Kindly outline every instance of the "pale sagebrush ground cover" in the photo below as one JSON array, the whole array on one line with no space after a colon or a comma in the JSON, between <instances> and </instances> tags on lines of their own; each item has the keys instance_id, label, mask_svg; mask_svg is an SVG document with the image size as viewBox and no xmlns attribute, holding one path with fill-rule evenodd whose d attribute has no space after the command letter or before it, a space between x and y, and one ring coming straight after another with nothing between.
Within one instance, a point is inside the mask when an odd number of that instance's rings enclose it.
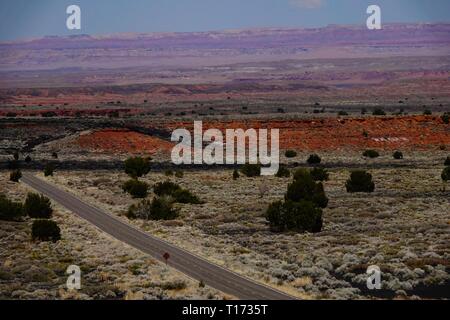
<instances>
[{"instance_id":1,"label":"pale sagebrush ground cover","mask_svg":"<svg viewBox=\"0 0 450 320\"><path fill-rule=\"evenodd\" d=\"M21 222L10 222L0 221L0 299L222 299L226 296L211 288L200 288L197 282L135 249L110 237L53 202L54 214L53 218L61 228L62 240L56 243L31 241L31 219L26 219ZM0 192L17 201L23 201L30 190L26 185L8 182L9 174L3 171L0 175ZM82 269L81 291L68 291L65 284L68 276L65 272L68 266L74 264Z\"/></svg>"},{"instance_id":2,"label":"pale sagebrush ground cover","mask_svg":"<svg viewBox=\"0 0 450 320\"><path fill-rule=\"evenodd\" d=\"M376 191L372 194L347 194L344 186L349 174L349 168L330 169L330 181L325 183L325 189L330 200L328 208L324 210L324 229L320 234L270 233L264 217L264 212L270 202L281 199L290 180L272 177L244 178L232 181L232 170L185 172L184 178L167 177L162 173L151 173L141 180L151 184L169 179L192 191L207 202L203 205L178 205L182 214L177 220L160 222L136 220L130 222L143 229L230 269L303 298L327 298L340 299L368 297L365 287L367 266L374 264L381 266L383 274L383 286L388 292L379 295L383 297L416 297L441 296L440 290L448 285L450 256L450 205L447 193L441 192L442 184L440 177L444 155L423 153L416 156L408 155L404 163L412 164L405 168L380 168L370 170L376 184ZM53 183L62 186L86 200L127 220L123 215L130 204L138 202L121 191L121 184L129 178L122 172L95 171L88 174L62 171L47 179ZM328 159L362 163L390 161L387 155L377 160L364 160L358 155ZM261 197L261 185L267 186L267 192ZM304 155L299 155L298 162L303 161ZM428 291L417 291L426 287Z\"/></svg>"}]
</instances>

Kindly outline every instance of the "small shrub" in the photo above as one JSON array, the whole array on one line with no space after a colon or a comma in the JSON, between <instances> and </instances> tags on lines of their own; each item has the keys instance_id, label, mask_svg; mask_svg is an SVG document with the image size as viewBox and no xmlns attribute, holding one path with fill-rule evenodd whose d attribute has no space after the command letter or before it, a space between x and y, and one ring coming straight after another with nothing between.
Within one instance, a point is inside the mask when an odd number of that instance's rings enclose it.
<instances>
[{"instance_id":1,"label":"small shrub","mask_svg":"<svg viewBox=\"0 0 450 320\"><path fill-rule=\"evenodd\" d=\"M179 213L173 206L173 200L171 197L167 197L157 197L150 201L144 200L137 205L131 205L127 213L127 217L131 219L136 219L136 218L148 220L170 220L174 219L178 217Z\"/></svg>"},{"instance_id":2,"label":"small shrub","mask_svg":"<svg viewBox=\"0 0 450 320\"><path fill-rule=\"evenodd\" d=\"M448 182L450 179L450 167L448 166L445 168L444 168L441 174L441 177L444 182Z\"/></svg>"},{"instance_id":3,"label":"small shrub","mask_svg":"<svg viewBox=\"0 0 450 320\"><path fill-rule=\"evenodd\" d=\"M54 170L54 166L51 164L47 164L44 169L44 176L53 176Z\"/></svg>"},{"instance_id":4,"label":"small shrub","mask_svg":"<svg viewBox=\"0 0 450 320\"><path fill-rule=\"evenodd\" d=\"M155 220L170 220L174 219L178 217L178 210L176 210L173 206L173 201L174 200L169 197L157 197L152 200L150 207L150 219Z\"/></svg>"},{"instance_id":5,"label":"small shrub","mask_svg":"<svg viewBox=\"0 0 450 320\"><path fill-rule=\"evenodd\" d=\"M234 169L233 174L233 180L237 180L240 176L238 170L236 169Z\"/></svg>"},{"instance_id":6,"label":"small shrub","mask_svg":"<svg viewBox=\"0 0 450 320\"><path fill-rule=\"evenodd\" d=\"M297 156L297 152L294 150L286 150L285 153L285 157L288 158L293 158Z\"/></svg>"},{"instance_id":7,"label":"small shrub","mask_svg":"<svg viewBox=\"0 0 450 320\"><path fill-rule=\"evenodd\" d=\"M163 283L161 286L161 289L166 290L181 290L186 289L187 285L185 281L181 280L175 280L175 281Z\"/></svg>"},{"instance_id":8,"label":"small shrub","mask_svg":"<svg viewBox=\"0 0 450 320\"><path fill-rule=\"evenodd\" d=\"M189 191L182 188L177 184L169 181L165 181L167 182L163 182L157 183L154 187L154 193L159 196L170 196L174 202L186 204L202 204L203 202L197 196L193 194Z\"/></svg>"},{"instance_id":9,"label":"small shrub","mask_svg":"<svg viewBox=\"0 0 450 320\"><path fill-rule=\"evenodd\" d=\"M299 202L288 201L284 202L280 201L272 203L268 208L266 212L266 218L269 223L271 230L277 232L289 231L308 232L320 232L322 228L322 210L316 207L313 202L303 200Z\"/></svg>"},{"instance_id":10,"label":"small shrub","mask_svg":"<svg viewBox=\"0 0 450 320\"><path fill-rule=\"evenodd\" d=\"M27 197L24 204L24 213L32 218L45 219L50 219L52 215L53 211L51 204L50 199L42 195L37 194L33 193L28 193Z\"/></svg>"},{"instance_id":11,"label":"small shrub","mask_svg":"<svg viewBox=\"0 0 450 320\"><path fill-rule=\"evenodd\" d=\"M441 116L442 121L446 124L449 124L450 122L450 114L448 113L446 113Z\"/></svg>"},{"instance_id":12,"label":"small shrub","mask_svg":"<svg viewBox=\"0 0 450 320\"><path fill-rule=\"evenodd\" d=\"M312 178L316 181L328 181L329 177L329 174L327 170L323 168L313 168L310 172Z\"/></svg>"},{"instance_id":13,"label":"small shrub","mask_svg":"<svg viewBox=\"0 0 450 320\"><path fill-rule=\"evenodd\" d=\"M52 111L47 111L49 112L45 112L41 113L41 116L47 118L52 117L56 117L57 115L56 113Z\"/></svg>"},{"instance_id":14,"label":"small shrub","mask_svg":"<svg viewBox=\"0 0 450 320\"><path fill-rule=\"evenodd\" d=\"M363 156L367 158L376 158L380 156L378 152L376 150L372 150L370 149L365 151L364 150Z\"/></svg>"},{"instance_id":15,"label":"small shrub","mask_svg":"<svg viewBox=\"0 0 450 320\"><path fill-rule=\"evenodd\" d=\"M316 164L320 164L321 162L321 157L316 154L311 154L307 160L307 163L311 165Z\"/></svg>"},{"instance_id":16,"label":"small shrub","mask_svg":"<svg viewBox=\"0 0 450 320\"><path fill-rule=\"evenodd\" d=\"M432 111L428 109L427 109L425 110L424 110L423 114L426 115L432 115Z\"/></svg>"},{"instance_id":17,"label":"small shrub","mask_svg":"<svg viewBox=\"0 0 450 320\"><path fill-rule=\"evenodd\" d=\"M345 111L339 111L338 114L338 116L348 116L348 113Z\"/></svg>"},{"instance_id":18,"label":"small shrub","mask_svg":"<svg viewBox=\"0 0 450 320\"><path fill-rule=\"evenodd\" d=\"M140 203L131 205L125 215L130 219L141 219L146 220L150 219L150 211L151 201L147 200L142 200Z\"/></svg>"},{"instance_id":19,"label":"small shrub","mask_svg":"<svg viewBox=\"0 0 450 320\"><path fill-rule=\"evenodd\" d=\"M57 224L53 221L44 219L38 219L33 222L32 227L32 239L35 240L47 241L51 241L55 242L61 239L61 234L60 229Z\"/></svg>"},{"instance_id":20,"label":"small shrub","mask_svg":"<svg viewBox=\"0 0 450 320\"><path fill-rule=\"evenodd\" d=\"M14 221L18 219L22 216L23 216L23 205L20 203L14 202L6 198L5 194L0 194L0 220L9 221Z\"/></svg>"},{"instance_id":21,"label":"small shrub","mask_svg":"<svg viewBox=\"0 0 450 320\"><path fill-rule=\"evenodd\" d=\"M148 189L149 187L147 183L139 181L135 179L131 179L124 183L122 187L123 191L128 193L134 198L145 198L148 194Z\"/></svg>"},{"instance_id":22,"label":"small shrub","mask_svg":"<svg viewBox=\"0 0 450 320\"><path fill-rule=\"evenodd\" d=\"M124 164L125 168L125 172L133 178L136 178L141 177L147 174L150 170L150 163L148 159L147 158L137 157L133 157L127 159Z\"/></svg>"},{"instance_id":23,"label":"small shrub","mask_svg":"<svg viewBox=\"0 0 450 320\"><path fill-rule=\"evenodd\" d=\"M375 108L377 109L374 109L373 114L375 116L385 116L386 114L386 113L383 109L379 108Z\"/></svg>"},{"instance_id":24,"label":"small shrub","mask_svg":"<svg viewBox=\"0 0 450 320\"><path fill-rule=\"evenodd\" d=\"M303 200L312 202L316 205L321 208L326 208L328 203L328 199L325 194L323 186L321 182L315 182L308 171L303 177L298 177L298 172L296 172L297 177L288 187L285 197L286 201L291 200L289 201L299 202Z\"/></svg>"},{"instance_id":25,"label":"small shrub","mask_svg":"<svg viewBox=\"0 0 450 320\"><path fill-rule=\"evenodd\" d=\"M445 161L444 164L446 166L450 166L450 156L448 156Z\"/></svg>"},{"instance_id":26,"label":"small shrub","mask_svg":"<svg viewBox=\"0 0 450 320\"><path fill-rule=\"evenodd\" d=\"M363 136L366 138L368 138L369 134L365 129L363 132Z\"/></svg>"},{"instance_id":27,"label":"small shrub","mask_svg":"<svg viewBox=\"0 0 450 320\"><path fill-rule=\"evenodd\" d=\"M15 170L10 173L10 181L17 182L22 178L22 174L20 170Z\"/></svg>"},{"instance_id":28,"label":"small shrub","mask_svg":"<svg viewBox=\"0 0 450 320\"><path fill-rule=\"evenodd\" d=\"M261 166L258 164L246 164L241 167L241 173L248 177L256 177L261 175Z\"/></svg>"},{"instance_id":29,"label":"small shrub","mask_svg":"<svg viewBox=\"0 0 450 320\"><path fill-rule=\"evenodd\" d=\"M168 176L173 176L174 174L175 173L171 170L167 170L164 172L165 176L170 177Z\"/></svg>"},{"instance_id":30,"label":"small shrub","mask_svg":"<svg viewBox=\"0 0 450 320\"><path fill-rule=\"evenodd\" d=\"M282 178L289 177L290 177L290 173L289 169L284 166L280 166L277 173L276 172L276 177Z\"/></svg>"},{"instance_id":31,"label":"small shrub","mask_svg":"<svg viewBox=\"0 0 450 320\"><path fill-rule=\"evenodd\" d=\"M9 161L8 162L8 169L12 170L16 170L19 169L20 165L19 161L15 160L11 160Z\"/></svg>"},{"instance_id":32,"label":"small shrub","mask_svg":"<svg viewBox=\"0 0 450 320\"><path fill-rule=\"evenodd\" d=\"M181 189L181 188L178 184L168 181L164 181L166 182L160 182L154 185L153 189L155 194L159 196L170 195L174 194L175 192L176 191Z\"/></svg>"},{"instance_id":33,"label":"small shrub","mask_svg":"<svg viewBox=\"0 0 450 320\"><path fill-rule=\"evenodd\" d=\"M403 153L399 151L395 151L393 155L393 157L394 159L399 160L403 159Z\"/></svg>"},{"instance_id":34,"label":"small shrub","mask_svg":"<svg viewBox=\"0 0 450 320\"><path fill-rule=\"evenodd\" d=\"M375 189L375 185L373 181L372 180L372 175L363 170L357 170L352 172L349 180L347 180L346 185L347 192L353 193L360 192L365 192L370 193L374 191Z\"/></svg>"},{"instance_id":35,"label":"small shrub","mask_svg":"<svg viewBox=\"0 0 450 320\"><path fill-rule=\"evenodd\" d=\"M184 176L184 175L183 171L176 171L175 173L175 177L178 178L183 178Z\"/></svg>"},{"instance_id":36,"label":"small shrub","mask_svg":"<svg viewBox=\"0 0 450 320\"><path fill-rule=\"evenodd\" d=\"M203 203L197 196L193 194L189 191L184 189L180 189L175 191L172 195L173 199L174 197L175 202L185 204L203 204Z\"/></svg>"}]
</instances>

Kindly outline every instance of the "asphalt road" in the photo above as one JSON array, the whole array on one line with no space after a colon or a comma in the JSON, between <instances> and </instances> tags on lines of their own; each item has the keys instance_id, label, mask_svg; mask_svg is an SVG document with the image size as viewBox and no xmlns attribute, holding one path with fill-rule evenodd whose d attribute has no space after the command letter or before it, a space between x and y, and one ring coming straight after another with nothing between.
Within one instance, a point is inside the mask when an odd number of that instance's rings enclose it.
<instances>
[{"instance_id":1,"label":"asphalt road","mask_svg":"<svg viewBox=\"0 0 450 320\"><path fill-rule=\"evenodd\" d=\"M52 185L40 179L29 173L24 173L21 181L27 184L37 191L45 195L112 236L117 239L128 244L157 259L164 262L163 254L169 253L168 265L197 280L228 294L244 300L290 300L295 298L288 295L239 275L199 257L189 252L143 232L112 215L84 202L75 196Z\"/></svg>"}]
</instances>

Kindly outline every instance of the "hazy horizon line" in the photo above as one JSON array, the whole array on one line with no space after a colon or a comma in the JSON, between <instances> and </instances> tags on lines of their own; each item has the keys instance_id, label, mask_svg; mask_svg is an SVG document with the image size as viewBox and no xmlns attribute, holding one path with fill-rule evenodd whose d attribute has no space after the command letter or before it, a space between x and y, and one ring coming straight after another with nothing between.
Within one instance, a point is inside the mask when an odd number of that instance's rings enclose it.
<instances>
[{"instance_id":1,"label":"hazy horizon line","mask_svg":"<svg viewBox=\"0 0 450 320\"><path fill-rule=\"evenodd\" d=\"M123 35L158 35L181 34L191 34L214 33L225 33L242 31L263 30L307 30L324 29L332 27L352 27L365 28L365 24L334 24L330 24L314 27L308 27L294 26L290 27L286 26L249 27L239 28L229 28L192 31L154 31L144 32L128 31L108 33L79 33L71 35L66 35L50 34L41 36L27 37L21 37L11 40L0 40L0 44L7 44L22 43L45 39L48 38L56 38L67 39L81 37L93 37L106 38ZM383 26L406 25L450 25L450 22L442 21L440 22L388 22L383 24Z\"/></svg>"}]
</instances>

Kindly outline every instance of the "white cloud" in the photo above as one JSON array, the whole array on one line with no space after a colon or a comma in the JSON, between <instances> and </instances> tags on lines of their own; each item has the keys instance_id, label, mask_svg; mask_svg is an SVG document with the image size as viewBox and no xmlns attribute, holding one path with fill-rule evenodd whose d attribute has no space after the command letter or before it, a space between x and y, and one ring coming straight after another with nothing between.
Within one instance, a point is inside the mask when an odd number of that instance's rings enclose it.
<instances>
[{"instance_id":1,"label":"white cloud","mask_svg":"<svg viewBox=\"0 0 450 320\"><path fill-rule=\"evenodd\" d=\"M289 0L289 3L294 6L302 8L313 9L322 7L324 4L325 0Z\"/></svg>"}]
</instances>

